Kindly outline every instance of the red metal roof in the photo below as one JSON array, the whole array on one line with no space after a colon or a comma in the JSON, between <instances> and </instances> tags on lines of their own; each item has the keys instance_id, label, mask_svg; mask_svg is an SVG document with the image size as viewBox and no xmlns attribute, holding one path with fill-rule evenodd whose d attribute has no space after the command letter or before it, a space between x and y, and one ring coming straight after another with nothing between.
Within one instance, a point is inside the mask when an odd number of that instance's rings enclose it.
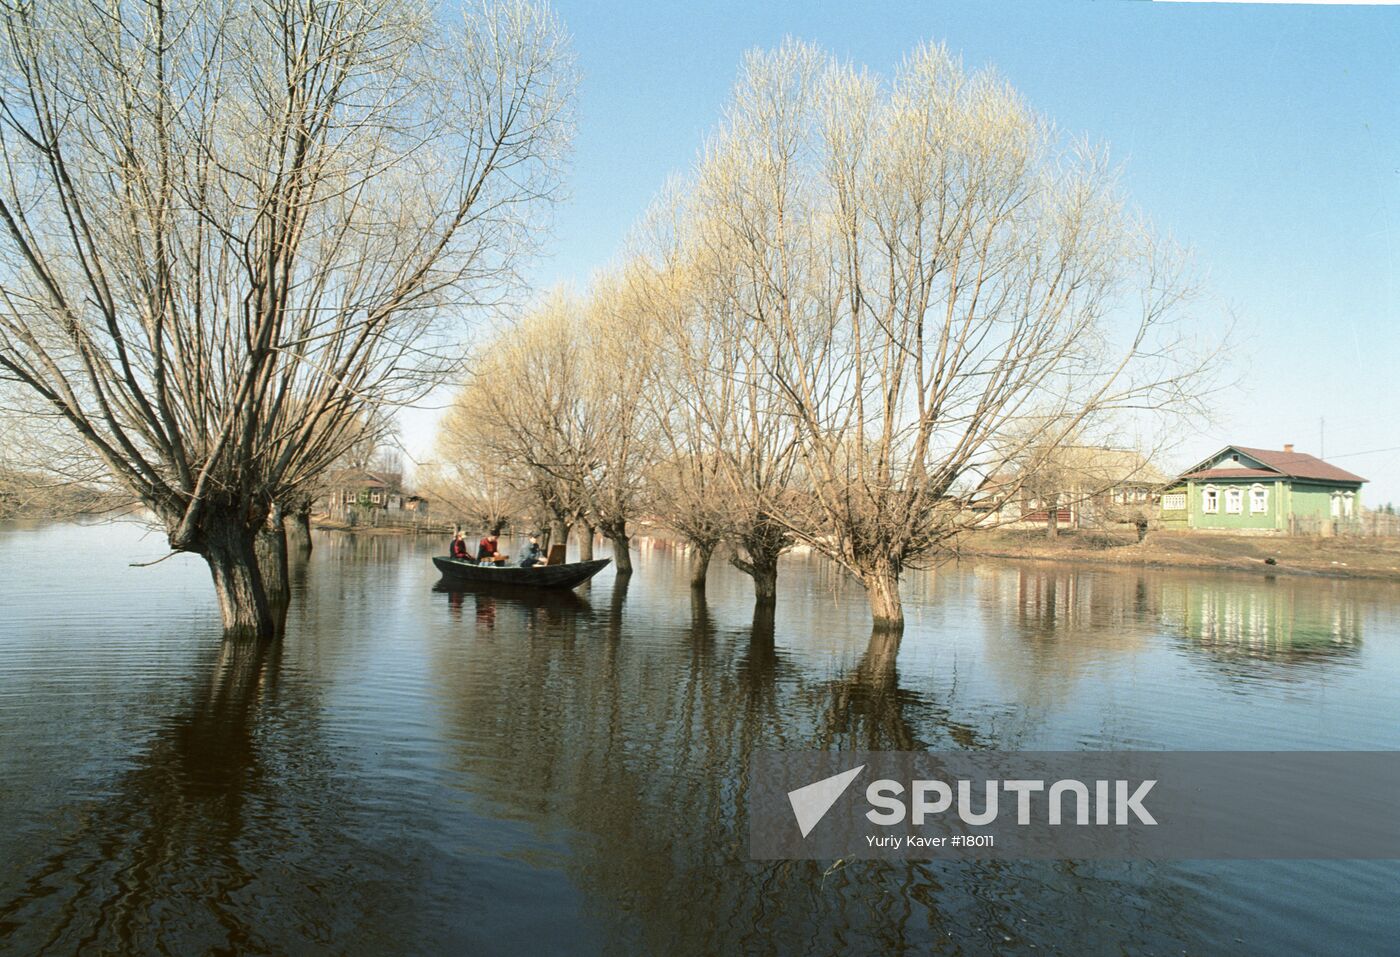
<instances>
[{"instance_id":1,"label":"red metal roof","mask_svg":"<svg viewBox=\"0 0 1400 957\"><path fill-rule=\"evenodd\" d=\"M1233 449L1262 463L1267 469L1238 468L1234 469L1205 469L1184 474L1182 478L1203 479L1253 478L1275 478L1279 476L1302 479L1347 483L1364 483L1366 479L1353 473L1348 472L1306 453L1262 449L1240 446L1230 446L1207 461L1216 461L1223 452Z\"/></svg>"},{"instance_id":2,"label":"red metal roof","mask_svg":"<svg viewBox=\"0 0 1400 957\"><path fill-rule=\"evenodd\" d=\"M1287 475L1298 478L1361 483L1368 480L1330 464L1314 456L1304 453L1237 447L1242 452Z\"/></svg>"}]
</instances>

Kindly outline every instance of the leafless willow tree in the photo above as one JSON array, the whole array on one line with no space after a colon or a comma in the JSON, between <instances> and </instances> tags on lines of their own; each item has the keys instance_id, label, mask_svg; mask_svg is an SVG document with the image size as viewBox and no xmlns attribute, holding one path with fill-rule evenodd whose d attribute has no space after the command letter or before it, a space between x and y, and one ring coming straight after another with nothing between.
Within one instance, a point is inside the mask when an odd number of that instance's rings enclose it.
<instances>
[{"instance_id":1,"label":"leafless willow tree","mask_svg":"<svg viewBox=\"0 0 1400 957\"><path fill-rule=\"evenodd\" d=\"M713 311L713 378L706 400L751 422L757 409L773 427L756 431L763 441L799 450L801 495L784 483L757 485L762 516L828 555L864 583L877 626L903 626L898 584L904 570L937 561L952 538L979 519L963 499L967 480L1024 459L1028 421L1039 422L1035 440L1055 443L1121 414L1167 414L1193 407L1211 360L1189 340L1182 323L1191 294L1181 257L1129 214L1100 155L1069 144L991 72L969 74L940 46L920 46L887 83L803 43L747 57L732 102L687 185L674 242L689 254L653 257L708 272L708 281L692 283L695 312Z\"/></svg>"},{"instance_id":2,"label":"leafless willow tree","mask_svg":"<svg viewBox=\"0 0 1400 957\"><path fill-rule=\"evenodd\" d=\"M632 573L629 524L649 502L647 480L657 456L657 437L650 396L661 387L648 303L629 271L599 276L590 290L585 352L587 359L587 414L599 424L585 490L588 508L605 538L612 542L615 566L619 574Z\"/></svg>"},{"instance_id":3,"label":"leafless willow tree","mask_svg":"<svg viewBox=\"0 0 1400 957\"><path fill-rule=\"evenodd\" d=\"M365 404L411 400L445 373L453 334L442 320L499 298L553 188L569 124L571 64L560 26L546 10L521 0L503 0L461 10L413 0L347 0L340 2L201 0L98 6L73 0L0 6L0 374L24 387L82 438L91 455L159 517L173 550L199 552L211 566L226 630L271 635L274 623L254 555L254 540L273 507L312 482L351 445Z\"/></svg>"},{"instance_id":4,"label":"leafless willow tree","mask_svg":"<svg viewBox=\"0 0 1400 957\"><path fill-rule=\"evenodd\" d=\"M631 301L643 318L633 333L645 343L651 372L641 392L647 422L653 436L653 461L645 476L653 515L684 540L690 554L690 583L697 596L705 590L711 559L727 533L721 457L716 440L696 401L704 383L686 375L692 360L705 346L696 342L697 325L691 321L693 298L685 284L697 275L672 259L657 264L644 257L635 257L625 272ZM676 250L670 234L664 231L667 204L660 203L647 230L641 231L648 249L665 254Z\"/></svg>"},{"instance_id":5,"label":"leafless willow tree","mask_svg":"<svg viewBox=\"0 0 1400 957\"><path fill-rule=\"evenodd\" d=\"M551 518L551 540L566 541L570 527L581 525L580 558L591 559L594 532L599 529L612 543L619 573L631 572L628 523L638 515L652 451L645 393L650 374L645 348L635 334L641 314L622 279L603 277L587 299L558 290L485 347L473 365L471 377L442 426L444 457L478 461L528 494Z\"/></svg>"},{"instance_id":6,"label":"leafless willow tree","mask_svg":"<svg viewBox=\"0 0 1400 957\"><path fill-rule=\"evenodd\" d=\"M516 323L486 343L472 362L470 375L442 426L439 453L446 461L478 462L485 473L505 480L534 501L550 516L550 541L567 543L571 528L582 523L581 554L591 558L593 527L586 508L588 475L600 425L586 407L585 303L577 296L558 289Z\"/></svg>"},{"instance_id":7,"label":"leafless willow tree","mask_svg":"<svg viewBox=\"0 0 1400 957\"><path fill-rule=\"evenodd\" d=\"M730 563L752 578L759 603L775 600L779 558L795 541L791 530L775 513L775 505L799 495L800 460L797 425L772 387L772 370L787 361L787 347L764 334L755 318L783 306L770 286L755 281L748 266L788 273L802 269L801 250L781 248L760 264L747 261L751 247L728 231L720 219L696 215L692 204L704 189L724 189L717 170L708 170L694 189L677 188L664 193L639 236L638 274L649 268L647 310L656 329L657 367L665 371L658 384L659 432L667 439L670 478L681 495L670 499L673 524L690 529L700 565L708 565L705 536L716 531L736 548ZM734 208L755 208L772 202L769 196L728 194Z\"/></svg>"},{"instance_id":8,"label":"leafless willow tree","mask_svg":"<svg viewBox=\"0 0 1400 957\"><path fill-rule=\"evenodd\" d=\"M444 434L439 437L439 449L453 449L452 454L419 466L415 476L415 485L420 492L433 500L434 516L445 517L463 529L488 530L500 527L522 516L537 516L540 511L540 503L516 485L516 477L491 467L491 463L477 456L476 450L457 447L455 441Z\"/></svg>"}]
</instances>

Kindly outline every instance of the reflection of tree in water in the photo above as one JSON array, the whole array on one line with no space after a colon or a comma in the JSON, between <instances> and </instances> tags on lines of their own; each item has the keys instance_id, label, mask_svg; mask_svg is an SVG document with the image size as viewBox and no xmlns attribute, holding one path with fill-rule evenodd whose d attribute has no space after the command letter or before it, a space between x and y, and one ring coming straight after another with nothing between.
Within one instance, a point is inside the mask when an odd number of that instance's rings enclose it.
<instances>
[{"instance_id":1,"label":"reflection of tree in water","mask_svg":"<svg viewBox=\"0 0 1400 957\"><path fill-rule=\"evenodd\" d=\"M954 720L948 710L927 697L900 687L897 662L902 636L900 632L876 629L871 635L867 646L853 670L841 678L814 689L816 696L826 702L823 725L814 746L823 750L903 751L937 749L966 749L979 747L975 728Z\"/></svg>"},{"instance_id":2,"label":"reflection of tree in water","mask_svg":"<svg viewBox=\"0 0 1400 957\"><path fill-rule=\"evenodd\" d=\"M1128 926L1175 928L1178 905L1171 892L1105 876L1058 875L1057 866L851 864L824 875L827 862L755 862L747 859L748 820L745 771L757 749L972 747L990 744L928 697L900 688L896 663L901 639L895 634L875 634L854 667L836 679L801 669L779 648L772 616L758 615L750 629L716 628L704 604L693 604L689 635L653 635L648 616L628 616L625 592L614 590L606 607L578 615L572 635L541 633L526 641L494 644L477 657L443 646L438 696L473 793L494 803L495 814L535 825L547 841L568 843L563 866L574 884L596 902L590 909L604 929L607 952L800 953L998 950L1029 935L1072 949L1078 942L1162 943L1164 938Z\"/></svg>"},{"instance_id":3,"label":"reflection of tree in water","mask_svg":"<svg viewBox=\"0 0 1400 957\"><path fill-rule=\"evenodd\" d=\"M202 669L207 676L196 685L188 707L172 717L146 749L53 845L54 851L15 881L16 895L0 902L0 932L10 931L12 945L26 952L281 952L313 943L319 936L351 929L361 917L349 894L327 900L322 891L302 893L305 873L324 874L340 835L322 813L336 804L335 789L324 769L305 685L282 679L282 642L224 641ZM276 720L277 748L269 748L265 724ZM296 719L281 721L288 708Z\"/></svg>"},{"instance_id":4,"label":"reflection of tree in water","mask_svg":"<svg viewBox=\"0 0 1400 957\"><path fill-rule=\"evenodd\" d=\"M984 607L996 633L1016 635L1018 651L1031 656L1031 665L1017 659L1009 662L1006 671L1043 684L1051 673L1070 678L1110 654L1141 651L1144 639L1167 632L1181 636L1189 645L1220 659L1257 658L1284 661L1324 661L1355 654L1361 641L1364 583L1277 578L1243 578L1175 572L1123 572L1030 566L997 570L983 580ZM993 661L999 660L993 634Z\"/></svg>"},{"instance_id":5,"label":"reflection of tree in water","mask_svg":"<svg viewBox=\"0 0 1400 957\"><path fill-rule=\"evenodd\" d=\"M1008 567L992 565L978 571L979 606L986 624L983 662L992 668L1020 706L1032 730L1042 709L1061 706L1074 698L1078 684L1087 676L1105 674L1114 660L1128 660L1143 651L1158 630L1158 602L1144 574L1037 565ZM1014 749L1016 743L1008 740L1003 746Z\"/></svg>"}]
</instances>

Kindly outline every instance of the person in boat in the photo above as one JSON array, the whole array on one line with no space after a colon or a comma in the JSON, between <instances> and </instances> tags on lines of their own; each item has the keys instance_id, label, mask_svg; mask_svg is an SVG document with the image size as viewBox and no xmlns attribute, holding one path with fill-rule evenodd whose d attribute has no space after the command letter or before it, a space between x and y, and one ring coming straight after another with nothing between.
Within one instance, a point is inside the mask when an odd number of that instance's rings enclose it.
<instances>
[{"instance_id":1,"label":"person in boat","mask_svg":"<svg viewBox=\"0 0 1400 957\"><path fill-rule=\"evenodd\" d=\"M508 556L501 553L498 547L499 529L495 528L480 540L478 548L478 561L482 563L500 563L505 561Z\"/></svg>"},{"instance_id":2,"label":"person in boat","mask_svg":"<svg viewBox=\"0 0 1400 957\"><path fill-rule=\"evenodd\" d=\"M457 560L470 560L470 555L468 546L465 537L465 533L459 530L456 533L450 545L450 557Z\"/></svg>"},{"instance_id":3,"label":"person in boat","mask_svg":"<svg viewBox=\"0 0 1400 957\"><path fill-rule=\"evenodd\" d=\"M546 560L536 535L530 535L528 545L519 563L520 567L527 568L546 564Z\"/></svg>"}]
</instances>

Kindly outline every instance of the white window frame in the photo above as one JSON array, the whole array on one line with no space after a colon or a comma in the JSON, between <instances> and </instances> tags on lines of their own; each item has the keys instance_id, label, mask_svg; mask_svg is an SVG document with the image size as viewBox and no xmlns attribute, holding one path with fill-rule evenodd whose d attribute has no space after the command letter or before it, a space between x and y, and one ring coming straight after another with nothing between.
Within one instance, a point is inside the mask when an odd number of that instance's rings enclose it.
<instances>
[{"instance_id":1,"label":"white window frame","mask_svg":"<svg viewBox=\"0 0 1400 957\"><path fill-rule=\"evenodd\" d=\"M1330 514L1333 519L1341 517L1341 494L1338 492L1333 492L1331 496L1330 505Z\"/></svg>"},{"instance_id":2,"label":"white window frame","mask_svg":"<svg viewBox=\"0 0 1400 957\"><path fill-rule=\"evenodd\" d=\"M1227 488L1225 492L1225 512L1228 514L1243 514L1243 490L1236 486Z\"/></svg>"},{"instance_id":3,"label":"white window frame","mask_svg":"<svg viewBox=\"0 0 1400 957\"><path fill-rule=\"evenodd\" d=\"M1202 512L1208 514L1218 514L1220 509L1220 498L1219 491L1214 485L1206 486L1202 491Z\"/></svg>"},{"instance_id":4,"label":"white window frame","mask_svg":"<svg viewBox=\"0 0 1400 957\"><path fill-rule=\"evenodd\" d=\"M1268 511L1268 498L1269 490L1263 485L1256 484L1250 488L1250 514L1266 514Z\"/></svg>"},{"instance_id":5,"label":"white window frame","mask_svg":"<svg viewBox=\"0 0 1400 957\"><path fill-rule=\"evenodd\" d=\"M1165 511L1172 511L1185 510L1187 505L1187 496L1185 492L1177 492L1163 495L1162 500L1162 509Z\"/></svg>"},{"instance_id":6,"label":"white window frame","mask_svg":"<svg viewBox=\"0 0 1400 957\"><path fill-rule=\"evenodd\" d=\"M1354 515L1354 492L1348 491L1343 494L1342 503L1343 517L1350 520Z\"/></svg>"}]
</instances>

